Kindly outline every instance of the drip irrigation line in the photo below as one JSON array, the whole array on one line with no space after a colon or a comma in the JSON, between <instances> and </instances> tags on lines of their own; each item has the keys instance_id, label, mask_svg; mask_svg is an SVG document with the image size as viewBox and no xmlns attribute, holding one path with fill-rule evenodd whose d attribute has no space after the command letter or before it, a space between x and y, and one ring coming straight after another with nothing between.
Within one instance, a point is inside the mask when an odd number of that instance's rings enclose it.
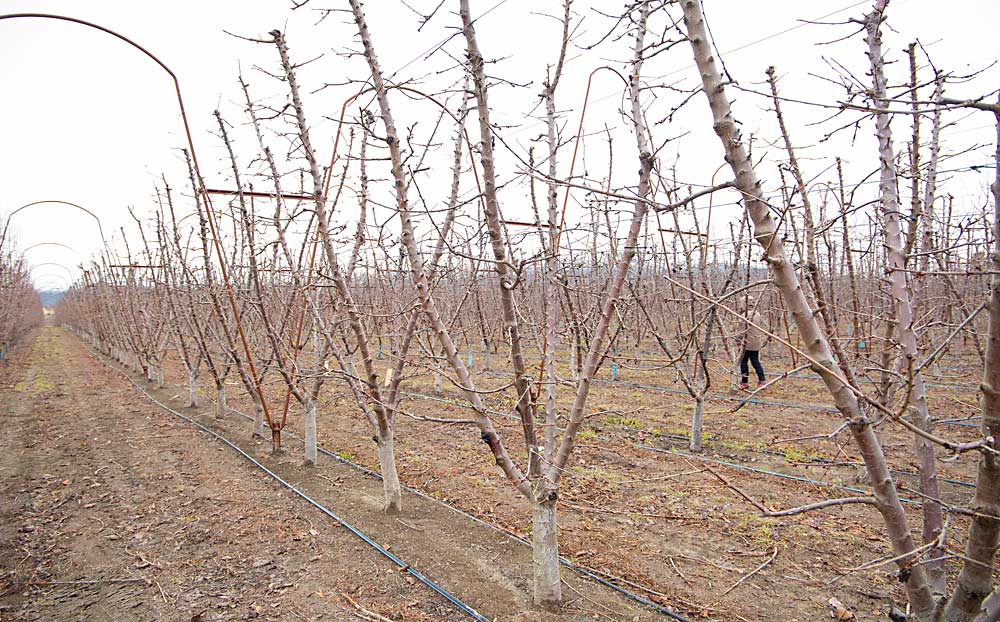
<instances>
[{"instance_id":1,"label":"drip irrigation line","mask_svg":"<svg viewBox=\"0 0 1000 622\"><path fill-rule=\"evenodd\" d=\"M683 457L704 460L727 466L760 474L773 476L821 486L838 488L843 490L871 495L871 491L821 481L801 476L797 476L775 472L730 462L715 460L701 456L652 447L641 443L633 443L634 447L643 450L677 455ZM441 402L457 407L471 409L471 406L454 401L407 391L406 395L418 398ZM975 488L975 484L969 482L939 477L938 480L965 487ZM686 436L662 434L660 436L680 441L688 442L690 439ZM517 419L513 415L487 409L487 412L511 419ZM890 472L911 476L919 476L919 474L890 468ZM918 504L918 501L900 497L904 503ZM783 455L778 452L765 450L761 453L772 453L772 455ZM822 458L815 458L815 462L833 462ZM597 437L601 440L608 441L607 437Z\"/></svg>"},{"instance_id":2,"label":"drip irrigation line","mask_svg":"<svg viewBox=\"0 0 1000 622\"><path fill-rule=\"evenodd\" d=\"M731 462L714 459L703 456L661 448L657 448L637 443L633 446L641 449L654 452L674 455L685 458L698 460L742 470L820 486L838 489L872 496L873 491L815 480L809 478L761 469ZM900 496L899 498L901 502L909 504L920 505L919 501Z\"/></svg>"},{"instance_id":3,"label":"drip irrigation line","mask_svg":"<svg viewBox=\"0 0 1000 622\"><path fill-rule=\"evenodd\" d=\"M769 400L751 399L715 393L707 396L714 399L735 402L769 406L776 406L796 409L839 414L838 409L814 404L799 404ZM656 385L649 385L625 381L594 378L591 382L606 384L617 385L671 394L690 395L686 390L674 389ZM939 424L966 427L980 427L976 424L957 421L940 421ZM500 375L494 372L483 372L489 375Z\"/></svg>"},{"instance_id":4,"label":"drip irrigation line","mask_svg":"<svg viewBox=\"0 0 1000 622\"><path fill-rule=\"evenodd\" d=\"M941 388L957 390L963 390L969 392L978 392L980 388L966 385L949 383L929 382L925 382L924 385L933 388ZM818 381L823 379L816 376L799 374L789 374L785 377L805 380ZM875 385L878 384L874 381L866 378L856 379L859 383ZM772 373L764 375L775 377L781 377L785 374Z\"/></svg>"},{"instance_id":5,"label":"drip irrigation line","mask_svg":"<svg viewBox=\"0 0 1000 622\"><path fill-rule=\"evenodd\" d=\"M973 392L980 392L980 387L952 383L924 382L925 386L933 388L941 388ZM671 367L667 364L655 365L643 365L641 361L636 364L628 364L622 363L621 368L641 371L654 371ZM822 378L814 375L798 374L764 373L768 376L778 378L784 377L810 381L822 382ZM861 377L857 382L865 384L877 385L875 381ZM626 354L620 354L613 358L627 359L632 358ZM481 354L485 356L484 351L474 350L470 354ZM483 373L492 374L497 374L487 369ZM613 380L611 382L624 382ZM601 379L594 379L601 382Z\"/></svg>"},{"instance_id":6,"label":"drip irrigation line","mask_svg":"<svg viewBox=\"0 0 1000 622\"><path fill-rule=\"evenodd\" d=\"M803 410L809 410L834 413L840 413L835 409L820 405L798 404L783 402L736 397L715 393L709 397L720 400L762 405L779 406ZM593 379L592 381L597 383L619 385L665 393L689 395L686 390L672 389L655 385L649 385L624 381L617 381L602 379Z\"/></svg>"},{"instance_id":7,"label":"drip irrigation line","mask_svg":"<svg viewBox=\"0 0 1000 622\"><path fill-rule=\"evenodd\" d=\"M708 396L715 399L762 405L779 406L803 410L811 410L823 412L840 413L835 409L820 405L798 404L774 401L742 398L716 393ZM593 378L591 382L636 388L671 394L690 395L686 390L668 388L656 385L649 385L618 380L610 380ZM497 372L484 371L485 375L500 376Z\"/></svg>"},{"instance_id":8,"label":"drip irrigation line","mask_svg":"<svg viewBox=\"0 0 1000 622\"><path fill-rule=\"evenodd\" d=\"M962 427L979 428L981 426L979 424L963 421L959 421L950 420L944 421L937 422L938 424L945 425L957 426Z\"/></svg>"},{"instance_id":9,"label":"drip irrigation line","mask_svg":"<svg viewBox=\"0 0 1000 622\"><path fill-rule=\"evenodd\" d=\"M454 605L465 614L480 622L490 621L404 562L346 521L281 478L233 443L209 428L167 406L148 393L130 377L120 370L115 370L121 374L138 390L158 406L203 430L233 449L277 481L349 530L386 557ZM678 622L691 622L687 618L651 600L627 590L560 556L559 560L562 565L585 577L605 586ZM403 484L402 488L415 495L438 504L480 525L502 534L524 545L531 546L530 542L514 533L490 523L414 488ZM382 477L379 473L335 454L324 448L318 447L319 452L356 470L381 481ZM227 410L253 421L250 415L227 406ZM111 369L115 369L99 356L98 360ZM287 433L295 440L304 442L298 435ZM448 400L436 398L444 403ZM496 414L507 416L494 410Z\"/></svg>"},{"instance_id":10,"label":"drip irrigation line","mask_svg":"<svg viewBox=\"0 0 1000 622\"><path fill-rule=\"evenodd\" d=\"M447 399L413 392L401 391L400 394L425 400L443 403L458 407L472 409L470 405L461 403L454 400ZM492 409L487 408L483 410L485 413L512 419L518 418L513 415Z\"/></svg>"},{"instance_id":11,"label":"drip irrigation line","mask_svg":"<svg viewBox=\"0 0 1000 622\"><path fill-rule=\"evenodd\" d=\"M562 565L621 594L626 597L680 622L690 622L688 619L653 601L625 589L595 574L591 570L576 564L561 556L559 560ZM519 543L531 547L532 543L513 532L484 520L415 488L402 484L402 488L410 493L441 506L482 526L506 536ZM380 473L336 454L318 445L316 451L379 481L383 479ZM227 406L227 410L252 421L253 417L241 411ZM299 442L304 443L302 438L291 432L284 433ZM616 580L615 575L605 575ZM447 402L447 400L436 398L440 401ZM211 402L215 403L211 398L207 398ZM430 398L432 396L419 396Z\"/></svg>"},{"instance_id":12,"label":"drip irrigation line","mask_svg":"<svg viewBox=\"0 0 1000 622\"><path fill-rule=\"evenodd\" d=\"M976 483L961 480L941 477L937 477L936 480L963 487L976 488ZM802 460L819 464L835 465L839 463L829 459L817 456L807 456ZM661 434L657 437L684 443L690 442L690 437L685 435L669 434ZM764 448L762 449L747 448L747 450L773 456L788 457L782 452ZM911 477L920 477L919 473L912 471L890 468L889 471L894 474L903 475Z\"/></svg>"},{"instance_id":13,"label":"drip irrigation line","mask_svg":"<svg viewBox=\"0 0 1000 622\"><path fill-rule=\"evenodd\" d=\"M379 544L373 539L322 504L315 500L268 468L234 443L215 431L164 404L147 392L129 376L120 370L116 370L151 401L161 408L211 435L217 440L235 451L276 481L348 530L403 570L441 596L467 616L479 622L492 622L463 602ZM115 368L99 358L110 370Z\"/></svg>"}]
</instances>

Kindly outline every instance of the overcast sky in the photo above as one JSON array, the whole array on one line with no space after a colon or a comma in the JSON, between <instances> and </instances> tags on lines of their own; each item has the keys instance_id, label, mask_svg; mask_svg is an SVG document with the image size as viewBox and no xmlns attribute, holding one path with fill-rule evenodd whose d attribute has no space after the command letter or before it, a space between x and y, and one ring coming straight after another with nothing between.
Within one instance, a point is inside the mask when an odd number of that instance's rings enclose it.
<instances>
[{"instance_id":1,"label":"overcast sky","mask_svg":"<svg viewBox=\"0 0 1000 622\"><path fill-rule=\"evenodd\" d=\"M0 216L34 201L61 200L80 204L100 216L106 234L120 248L120 227L129 225L128 205L146 218L155 207L155 187L164 173L175 187L185 183L179 150L185 143L170 78L145 56L111 37L77 25L38 19L0 20ZM231 186L211 113L218 107L232 124L243 164L257 156L255 141L247 134L237 76L241 68L258 100L281 105L285 87L254 67L277 71L274 46L246 42L223 32L263 38L275 27L286 32L295 59L321 58L300 70L319 157L328 159L339 105L357 86L317 88L367 77L360 59L342 54L358 47L355 27L339 12L319 23L319 8L346 8L347 2L315 0L296 12L283 1L178 0L174 2L2 0L0 13L47 12L82 18L119 31L152 51L177 73L208 186ZM745 2L705 0L712 35L731 75L744 87L762 91L765 67L777 64L783 96L833 104L844 96L832 59L863 80L868 63L860 36L821 46L853 32L849 26L805 25L799 20L842 21L863 16L870 3L839 0ZM554 62L560 27L550 16L560 12L557 0L473 0L478 30L491 73L524 86L496 87L493 102L503 141L523 159L539 131L536 106L546 64ZM1000 56L1000 4L993 0L892 0L885 35L891 82L906 80L905 46L919 38L939 69L960 74L987 68L977 80L952 88L951 96L981 95L1000 87L1000 70L992 65ZM463 56L463 39L448 37L459 24L456 0L449 0L421 31L418 13L429 14L439 0L406 0L417 12L394 0L370 0L365 6L384 72L397 80L415 80L430 92L446 88L458 79L454 63ZM26 209L13 218L11 229L28 259L39 288L59 287L76 275L75 266L101 247L93 219L75 210L50 205ZM706 185L722 160L703 96L697 97L671 122L653 127L655 139L677 138L660 156L665 167L676 165L681 181ZM558 98L567 138L575 131L586 74L603 63L624 69L629 41L611 39L596 50L572 49ZM877 165L868 120L855 138L849 131L802 153L807 176L825 179L834 154L845 158L858 179ZM778 133L766 99L732 90L737 117L756 139L754 157L765 157L762 175L773 186L778 180L772 164L784 156L772 145ZM622 89L608 74L596 80L586 127L588 133L611 127L623 162L634 157L634 141L618 113ZM947 121L960 121L946 140L952 151L983 143L985 147L948 163L956 168L988 162L994 136L988 114L949 113ZM603 14L621 10L622 1L576 1L574 19L583 19L576 42L580 47L597 42L614 23ZM687 45L648 62L644 72L664 84L691 85L695 79ZM829 110L789 103L787 109L796 143L811 144L837 123L809 125L829 116ZM946 189L971 205L980 204L990 172L953 174ZM596 179L604 174L602 138L587 140L587 174ZM399 127L436 116L429 108L400 103ZM518 158L502 149L497 162L502 177L515 175ZM509 218L526 216L524 203L513 188L506 195ZM894 121L898 148L909 134L909 120ZM277 152L288 147L276 133L268 136ZM339 211L340 222L351 222L350 204ZM567 173L563 154L559 173ZM615 184L635 183L623 176Z\"/></svg>"}]
</instances>

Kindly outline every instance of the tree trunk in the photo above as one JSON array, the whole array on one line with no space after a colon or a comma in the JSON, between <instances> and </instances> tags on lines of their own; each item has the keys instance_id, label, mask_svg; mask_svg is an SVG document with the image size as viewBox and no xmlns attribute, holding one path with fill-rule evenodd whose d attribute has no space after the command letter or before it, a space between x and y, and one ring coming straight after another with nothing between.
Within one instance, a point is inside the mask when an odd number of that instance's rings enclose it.
<instances>
[{"instance_id":1,"label":"tree trunk","mask_svg":"<svg viewBox=\"0 0 1000 622\"><path fill-rule=\"evenodd\" d=\"M534 568L533 599L536 606L550 610L556 610L560 607L562 599L561 593L560 566L558 554L556 500L545 497L542 501L532 501L532 543Z\"/></svg>"},{"instance_id":2,"label":"tree trunk","mask_svg":"<svg viewBox=\"0 0 1000 622\"><path fill-rule=\"evenodd\" d=\"M217 394L216 412L215 417L220 420L225 418L226 408L226 395L224 385L221 384L216 386Z\"/></svg>"},{"instance_id":3,"label":"tree trunk","mask_svg":"<svg viewBox=\"0 0 1000 622\"><path fill-rule=\"evenodd\" d=\"M196 375L193 369L188 369L188 402L187 406L190 408L198 408L198 392Z\"/></svg>"},{"instance_id":4,"label":"tree trunk","mask_svg":"<svg viewBox=\"0 0 1000 622\"><path fill-rule=\"evenodd\" d=\"M703 448L702 441L703 418L704 402L704 397L700 394L695 400L694 412L692 417L691 436L689 443L689 449L693 452L701 452Z\"/></svg>"},{"instance_id":5,"label":"tree trunk","mask_svg":"<svg viewBox=\"0 0 1000 622\"><path fill-rule=\"evenodd\" d=\"M253 423L253 435L258 436L262 438L266 438L265 433L265 420L263 407L257 395L252 394L252 399L254 416Z\"/></svg>"},{"instance_id":6,"label":"tree trunk","mask_svg":"<svg viewBox=\"0 0 1000 622\"><path fill-rule=\"evenodd\" d=\"M395 461L394 450L394 431L390 428L379 432L378 441L378 452L385 499L384 512L388 514L396 514L402 511L401 499L401 488Z\"/></svg>"},{"instance_id":7,"label":"tree trunk","mask_svg":"<svg viewBox=\"0 0 1000 622\"><path fill-rule=\"evenodd\" d=\"M883 215L887 268L890 281L890 294L894 304L895 332L901 350L896 369L902 378L910 378L905 387L909 392L908 405L912 420L922 430L930 433L932 426L922 372L914 368L919 354L909 279L905 270L909 252L915 238L916 216L913 222L908 242L904 244L900 219L901 208L897 188L899 182L894 159L889 113L879 111L876 115L876 135L879 146L880 168L880 204ZM921 492L925 496L922 503L923 519L923 536L925 544L937 541L944 526L937 479L934 447L926 438L917 436L915 449L919 462ZM884 73L879 25L885 7L876 3L876 10L866 20L873 85L872 93L876 106L881 109L889 108L889 101ZM937 559L945 553L941 548L933 547L928 553L926 572L936 601L944 598L945 585L943 561ZM912 149L916 151L920 148L915 139ZM887 342L886 353L890 346Z\"/></svg>"},{"instance_id":8,"label":"tree trunk","mask_svg":"<svg viewBox=\"0 0 1000 622\"><path fill-rule=\"evenodd\" d=\"M944 621L949 622L963 622L971 619L982 609L988 613L997 611L995 598L991 597L988 612L983 606L983 600L992 588L992 567L1000 540L1000 461L994 452L981 452L978 467L976 492L971 507L977 514L971 521L965 555L967 559L958 577L954 592L944 611ZM1000 167L991 188L994 202L994 219L992 223L994 244L989 258L991 271L988 333L986 347L986 361L981 389L982 435L1000 439L1000 275ZM996 161L1000 165L1000 105L994 110L997 126ZM988 614L987 619L997 619ZM991 445L996 448L996 440Z\"/></svg>"},{"instance_id":9,"label":"tree trunk","mask_svg":"<svg viewBox=\"0 0 1000 622\"><path fill-rule=\"evenodd\" d=\"M906 559L916 548L884 454L854 392L835 371L837 367L829 342L804 294L793 264L789 259L778 231L778 224L763 201L760 184L732 113L722 78L713 55L700 0L682 0L685 24L695 60L703 81L703 92L708 99L713 114L714 128L726 152L726 159L734 174L737 187L743 195L743 202L754 223L755 238L764 250L774 281L795 321L799 336L805 344L814 369L823 380L838 409L847 421L871 478L878 509L884 520L893 551L905 582L914 620L925 621L933 619L936 607L922 566L912 566Z\"/></svg>"},{"instance_id":10,"label":"tree trunk","mask_svg":"<svg viewBox=\"0 0 1000 622\"><path fill-rule=\"evenodd\" d=\"M306 465L315 465L317 458L317 423L316 418L317 410L316 401L310 398L305 405L305 417L304 424L305 432L304 443L305 447L304 452L304 460Z\"/></svg>"}]
</instances>

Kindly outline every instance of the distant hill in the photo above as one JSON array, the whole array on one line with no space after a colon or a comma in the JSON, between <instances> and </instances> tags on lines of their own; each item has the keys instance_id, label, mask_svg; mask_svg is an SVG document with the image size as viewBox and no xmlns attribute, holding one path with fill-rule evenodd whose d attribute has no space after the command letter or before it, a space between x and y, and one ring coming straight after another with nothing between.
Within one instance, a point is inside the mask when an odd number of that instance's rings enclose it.
<instances>
[{"instance_id":1,"label":"distant hill","mask_svg":"<svg viewBox=\"0 0 1000 622\"><path fill-rule=\"evenodd\" d=\"M46 290L38 292L43 307L52 308L56 306L63 297L66 291L58 290Z\"/></svg>"}]
</instances>

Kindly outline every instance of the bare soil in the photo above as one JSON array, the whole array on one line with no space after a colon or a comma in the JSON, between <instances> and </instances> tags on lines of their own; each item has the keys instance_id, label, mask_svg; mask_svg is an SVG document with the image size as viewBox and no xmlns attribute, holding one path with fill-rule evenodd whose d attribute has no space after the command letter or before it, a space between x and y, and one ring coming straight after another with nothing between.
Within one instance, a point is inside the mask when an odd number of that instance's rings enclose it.
<instances>
[{"instance_id":1,"label":"bare soil","mask_svg":"<svg viewBox=\"0 0 1000 622\"><path fill-rule=\"evenodd\" d=\"M606 369L593 390L589 411L599 413L586 423L560 493L560 550L565 556L625 588L700 620L810 620L830 618L830 598L839 599L858 620L884 620L890 605L906 606L895 564L879 562L892 556L879 515L868 506L847 506L786 518L764 518L732 486L776 510L857 493L843 488L870 489L848 433L791 442L785 440L832 434L844 423L815 378L788 378L754 398L771 404L750 403L731 413L740 395L724 386L714 391L706 412L706 461L687 454L686 445L673 437L687 434L693 404L689 396L632 386L636 384L680 389L669 370L623 366L615 383ZM530 510L485 452L474 429L401 417L397 423L397 456L402 482L525 538L530 535ZM373 469L379 468L370 430L343 387L333 381L325 388L319 416L319 440L327 450ZM457 390L435 391L433 377L427 374L409 379L404 389L413 393L403 406L410 414L467 419L469 412ZM971 390L934 387L930 401L935 417L960 418L976 414L976 397L971 373L959 372L940 381L971 385ZM894 469L915 469L912 435L890 423L879 430ZM518 422L502 415L513 413L513 404L494 399L495 421L516 454L519 450ZM943 476L974 482L976 456L965 456L959 461L938 463ZM493 356L493 372L477 368L480 389L510 381L501 356ZM964 518L954 517L948 540L951 550L961 552L968 524ZM942 482L942 496L946 501L967 504L973 492L968 488ZM943 426L938 432L955 439L973 438L975 429ZM916 499L916 480L900 474L900 496ZM906 505L915 539L919 541L919 505ZM301 411L292 404L288 432L301 433ZM283 393L271 384L272 404L281 404ZM770 369L794 367L793 363L769 360ZM960 562L951 559L946 568L954 576ZM230 405L245 409L250 405L236 397ZM728 371L717 368L714 378L726 378ZM572 398L566 392L559 400L566 407ZM301 452L301 445L288 444L290 451Z\"/></svg>"},{"instance_id":2,"label":"bare soil","mask_svg":"<svg viewBox=\"0 0 1000 622\"><path fill-rule=\"evenodd\" d=\"M80 341L63 331L47 328L0 373L0 399L16 431L3 438L0 474L5 477L2 543L15 554L4 558L0 619L188 619L204 610L203 619L358 619L355 604L393 620L459 620L463 615L300 500L292 498L234 452L152 404L119 375L98 363ZM721 386L707 406L705 454L692 457L677 437L686 434L692 407L690 397L643 387L679 388L669 370L623 365L614 384L607 369L594 387L589 418L563 482L560 499L560 550L565 556L624 588L699 620L830 620L829 598L839 599L858 620L885 620L888 606L905 602L894 564L871 563L891 555L877 513L865 506L847 506L783 519L763 518L732 486L776 510L853 493L835 487L868 488L847 433L789 443L787 439L831 434L842 422L815 379L790 378L756 396L761 400L731 412L739 395ZM564 570L568 606L561 616L530 611L530 552L526 547L447 508L453 507L522 537L530 537L530 509L491 461L473 428L399 417L396 454L403 483L448 505L406 494L401 517L382 515L380 482L324 455L315 467L301 466L301 412L292 402L283 455L271 456L269 442L251 438L249 422L234 411L219 421L208 398L200 410L183 410L180 366L172 359L163 391L142 383L153 396L218 431L492 620L653 620L665 617ZM319 419L320 446L343 458L377 470L376 453L370 430L343 386L332 380L324 389ZM469 413L455 390L435 391L432 375L409 378L404 408L409 414L467 418ZM973 362L939 381L969 385L969 389L933 387L930 402L935 417L961 418L976 414ZM912 436L888 424L881 431L893 468L913 469ZM496 422L516 455L519 450L512 404L495 398ZM975 478L974 456L938 464L945 476L965 481ZM482 387L500 386L507 380L501 356L493 356L493 370L476 369ZM52 585L52 580L143 578L135 583ZM942 483L944 500L966 503L971 489ZM948 546L961 551L967 521L954 518ZM975 429L940 426L939 434L971 439ZM250 412L239 386L231 386L230 406ZM914 497L915 480L900 475L900 495ZM282 403L283 392L273 383L268 386L272 405ZM917 539L920 508L907 505ZM110 618L100 604L118 599L136 606L113 605ZM792 363L765 360L771 369Z\"/></svg>"},{"instance_id":3,"label":"bare soil","mask_svg":"<svg viewBox=\"0 0 1000 622\"><path fill-rule=\"evenodd\" d=\"M18 348L0 374L0 402L8 432L0 437L0 620L184 620L461 620L470 619L321 512L297 498L231 449L152 403L119 372L98 361L80 340L62 329L46 327ZM502 621L655 620L663 617L592 582L565 571L567 606L560 615L530 611L530 550L508 537L480 525L434 501L406 494L404 515L395 518L381 514L381 483L329 458L312 467L302 466L295 451L271 456L269 443L250 438L248 422L232 415L222 422L211 417L209 408L184 412L228 437L267 466L489 618ZM176 398L177 390L158 390L144 387L161 402ZM471 506L484 502L470 495Z\"/></svg>"}]
</instances>

